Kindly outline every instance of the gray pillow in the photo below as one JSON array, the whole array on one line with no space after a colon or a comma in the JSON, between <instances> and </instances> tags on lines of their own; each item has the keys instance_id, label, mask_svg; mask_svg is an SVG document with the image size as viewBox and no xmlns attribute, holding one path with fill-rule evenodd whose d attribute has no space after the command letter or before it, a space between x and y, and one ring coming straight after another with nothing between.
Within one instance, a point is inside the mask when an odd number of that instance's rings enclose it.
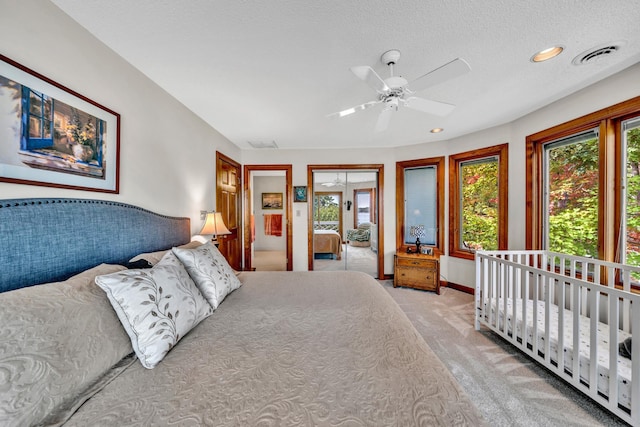
<instances>
[{"instance_id":1,"label":"gray pillow","mask_svg":"<svg viewBox=\"0 0 640 427\"><path fill-rule=\"evenodd\" d=\"M110 371L132 351L130 342L104 293L94 284L94 276L121 271L123 266L102 264L64 281L24 288L0 294L0 426L46 425L62 423L99 388L98 383L107 380Z\"/></svg>"}]
</instances>

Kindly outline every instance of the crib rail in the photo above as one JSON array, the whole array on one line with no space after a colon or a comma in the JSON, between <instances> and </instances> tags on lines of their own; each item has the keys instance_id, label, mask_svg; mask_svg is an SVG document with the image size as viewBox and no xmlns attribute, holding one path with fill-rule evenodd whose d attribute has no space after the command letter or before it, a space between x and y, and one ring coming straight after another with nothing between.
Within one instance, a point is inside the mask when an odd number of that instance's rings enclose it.
<instances>
[{"instance_id":1,"label":"crib rail","mask_svg":"<svg viewBox=\"0 0 640 427\"><path fill-rule=\"evenodd\" d=\"M640 340L632 340L631 377L630 397L622 399L619 393L619 383L627 380L619 374L618 344L634 331L640 331L640 295L630 292L634 277L640 277L640 268L598 260L546 251L478 251L476 255L476 330L485 325L598 403L632 425L640 425ZM607 341L608 366L599 365L598 339ZM588 345L581 342L581 327L590 333ZM603 369L609 378L604 384L597 380ZM598 331L605 324L606 333ZM552 319L557 319L557 325L552 326ZM551 348L554 341L557 348ZM541 305L545 309L539 312Z\"/></svg>"}]
</instances>

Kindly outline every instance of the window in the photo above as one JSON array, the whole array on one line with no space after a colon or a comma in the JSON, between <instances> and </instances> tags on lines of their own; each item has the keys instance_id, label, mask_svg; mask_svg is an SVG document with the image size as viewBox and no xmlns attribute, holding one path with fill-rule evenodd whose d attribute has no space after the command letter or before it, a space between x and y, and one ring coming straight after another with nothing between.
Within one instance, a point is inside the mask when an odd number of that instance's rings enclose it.
<instances>
[{"instance_id":1,"label":"window","mask_svg":"<svg viewBox=\"0 0 640 427\"><path fill-rule=\"evenodd\" d=\"M52 103L52 99L41 93L33 90L23 85L23 111L29 111L28 120L26 144L22 149L32 149L53 146L52 127L53 110Z\"/></svg>"},{"instance_id":2,"label":"window","mask_svg":"<svg viewBox=\"0 0 640 427\"><path fill-rule=\"evenodd\" d=\"M545 240L544 247L552 251L590 257L597 257L597 218L598 182L599 178L598 167L599 146L598 141L598 128L547 143L544 148L543 175L544 187L543 232Z\"/></svg>"},{"instance_id":3,"label":"window","mask_svg":"<svg viewBox=\"0 0 640 427\"><path fill-rule=\"evenodd\" d=\"M527 238L526 249L545 249L640 266L640 96L532 135L527 138Z\"/></svg>"},{"instance_id":4,"label":"window","mask_svg":"<svg viewBox=\"0 0 640 427\"><path fill-rule=\"evenodd\" d=\"M313 218L314 224L314 230L333 230L342 235L342 201L342 193L338 192L314 192L314 214Z\"/></svg>"},{"instance_id":5,"label":"window","mask_svg":"<svg viewBox=\"0 0 640 427\"><path fill-rule=\"evenodd\" d=\"M354 228L358 228L359 225L363 223L375 223L374 209L375 211L374 199L375 189L371 188L367 188L365 189L358 189L354 190Z\"/></svg>"},{"instance_id":6,"label":"window","mask_svg":"<svg viewBox=\"0 0 640 427\"><path fill-rule=\"evenodd\" d=\"M508 227L507 216L508 204L507 197L508 167L508 143L496 146L472 151L450 156L449 163L450 182L449 199L450 212L449 233L449 255L473 260L475 250L494 250L507 248L507 231Z\"/></svg>"},{"instance_id":7,"label":"window","mask_svg":"<svg viewBox=\"0 0 640 427\"><path fill-rule=\"evenodd\" d=\"M443 206L444 192L444 157L433 158L396 162L396 216L397 220L396 239L396 246L398 251L406 251L408 247L415 246L416 238L420 238L421 243L435 248L436 252L444 253L444 237L441 226L444 222L444 210ZM411 230L424 230L417 236Z\"/></svg>"},{"instance_id":8,"label":"window","mask_svg":"<svg viewBox=\"0 0 640 427\"><path fill-rule=\"evenodd\" d=\"M624 245L621 262L636 266L640 266L640 116L633 119L623 121L621 126L624 162L623 188L624 192L622 212L623 212L623 224L622 229L625 230L625 237L622 244Z\"/></svg>"}]
</instances>

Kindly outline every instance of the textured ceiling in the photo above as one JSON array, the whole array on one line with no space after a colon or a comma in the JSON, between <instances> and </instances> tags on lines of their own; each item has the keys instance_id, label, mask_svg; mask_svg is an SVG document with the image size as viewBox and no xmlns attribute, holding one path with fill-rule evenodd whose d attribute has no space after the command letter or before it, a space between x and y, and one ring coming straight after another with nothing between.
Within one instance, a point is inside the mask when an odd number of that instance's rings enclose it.
<instances>
[{"instance_id":1,"label":"textured ceiling","mask_svg":"<svg viewBox=\"0 0 640 427\"><path fill-rule=\"evenodd\" d=\"M450 0L361 0L357 1L311 0L286 1L212 0L52 0L61 9L239 147L251 148L247 143L275 141L279 148L331 148L392 147L452 138L511 121L640 61L640 7L637 0L598 1L592 0L490 0L476 1ZM458 107L445 119L402 107L393 117L386 132L373 132L381 104L340 119L327 119L327 114L376 99L375 92L350 72L351 66L370 65L384 78L389 70L380 61L380 55L391 48L402 52L395 72L410 81L454 59L465 58L473 71L418 93L422 97L454 104ZM571 64L576 56L595 47L622 41L619 52L581 66ZM566 48L560 56L542 64L529 61L535 52L558 43ZM443 127L445 132L431 135L430 128Z\"/></svg>"}]
</instances>

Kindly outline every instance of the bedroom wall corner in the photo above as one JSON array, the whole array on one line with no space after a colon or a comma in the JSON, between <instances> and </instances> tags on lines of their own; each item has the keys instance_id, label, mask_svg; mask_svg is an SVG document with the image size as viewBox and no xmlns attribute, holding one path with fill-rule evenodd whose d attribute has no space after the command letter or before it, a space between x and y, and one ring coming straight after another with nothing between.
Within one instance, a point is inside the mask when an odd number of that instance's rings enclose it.
<instances>
[{"instance_id":1,"label":"bedroom wall corner","mask_svg":"<svg viewBox=\"0 0 640 427\"><path fill-rule=\"evenodd\" d=\"M200 210L212 210L215 206L215 151L220 151L233 158L240 158L240 150L223 136L89 33L52 3L35 0L1 0L0 29L0 53L89 98L121 114L120 151L120 194L110 194L28 185L0 183L0 198L49 197L91 198L95 199L114 200L139 206L165 215L190 217L193 235L201 228Z\"/></svg>"}]
</instances>

